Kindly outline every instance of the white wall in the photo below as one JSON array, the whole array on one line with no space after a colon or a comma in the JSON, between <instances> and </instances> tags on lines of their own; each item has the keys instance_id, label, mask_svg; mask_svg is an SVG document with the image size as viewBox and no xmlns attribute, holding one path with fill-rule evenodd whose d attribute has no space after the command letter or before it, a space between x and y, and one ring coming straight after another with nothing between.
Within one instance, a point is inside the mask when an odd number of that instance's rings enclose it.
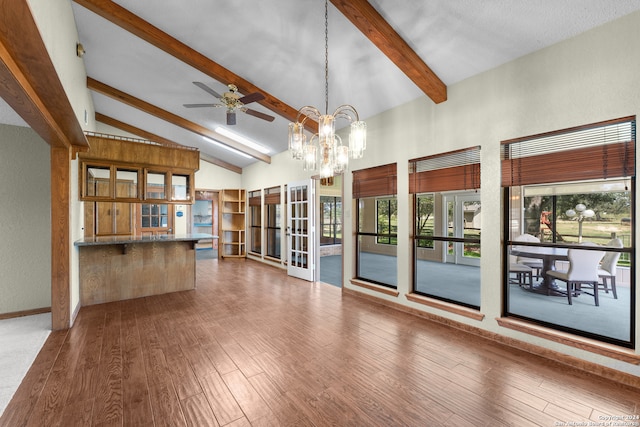
<instances>
[{"instance_id":1,"label":"white wall","mask_svg":"<svg viewBox=\"0 0 640 427\"><path fill-rule=\"evenodd\" d=\"M353 163L350 170L397 162L398 180L398 216L406 219L398 224L398 284L399 298L395 298L359 288L353 289L501 334L520 339L640 376L639 367L499 327L495 319L501 315L502 301L502 269L500 264L502 227L502 194L500 186L500 141L640 113L640 11L572 39L524 57L449 87L447 101L438 105L423 97L367 120L368 142L364 158ZM482 170L481 193L483 210L482 273L481 311L486 317L480 322L410 302L404 296L410 289L411 254L409 236L412 223L408 192L408 159L469 147L481 145ZM291 160L286 153L274 157L271 167L259 164L244 169L243 184L246 188L261 188L308 176L300 171L300 164ZM344 185L344 236L351 236L354 232L352 197L352 173L346 173ZM346 287L352 288L348 281L355 273L353 239L344 239L345 264L344 281ZM636 322L636 334L640 334L640 322ZM640 296L636 296L636 306L640 305Z\"/></svg>"},{"instance_id":2,"label":"white wall","mask_svg":"<svg viewBox=\"0 0 640 427\"><path fill-rule=\"evenodd\" d=\"M0 227L0 234L2 241L0 248L0 314L50 307L51 303L51 246L50 193L50 155L49 146L30 128L6 125L0 125Z\"/></svg>"},{"instance_id":3,"label":"white wall","mask_svg":"<svg viewBox=\"0 0 640 427\"><path fill-rule=\"evenodd\" d=\"M79 123L86 130L95 130L94 108L90 92L86 89L86 72L83 60L76 55L76 44L79 40L70 0L27 0L47 50Z\"/></svg>"},{"instance_id":4,"label":"white wall","mask_svg":"<svg viewBox=\"0 0 640 427\"><path fill-rule=\"evenodd\" d=\"M212 164L202 160L200 160L200 168L195 175L195 188L200 189L209 189L213 190L230 189L244 188L242 185L242 176L239 174Z\"/></svg>"}]
</instances>

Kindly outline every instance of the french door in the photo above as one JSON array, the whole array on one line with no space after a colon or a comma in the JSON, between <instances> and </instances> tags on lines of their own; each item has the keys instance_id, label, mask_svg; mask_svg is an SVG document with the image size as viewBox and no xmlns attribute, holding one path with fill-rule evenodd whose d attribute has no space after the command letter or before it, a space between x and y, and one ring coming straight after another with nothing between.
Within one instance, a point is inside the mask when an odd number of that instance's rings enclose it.
<instances>
[{"instance_id":1,"label":"french door","mask_svg":"<svg viewBox=\"0 0 640 427\"><path fill-rule=\"evenodd\" d=\"M315 245L314 204L315 198L313 180L288 183L287 212L288 268L288 275L310 281L315 281Z\"/></svg>"},{"instance_id":2,"label":"french door","mask_svg":"<svg viewBox=\"0 0 640 427\"><path fill-rule=\"evenodd\" d=\"M449 241L445 249L446 253L445 256L446 262L451 263L476 266L480 266L480 247L481 213L480 194L476 192L453 195L445 195L443 204L446 231L446 235L457 239L454 241Z\"/></svg>"}]
</instances>

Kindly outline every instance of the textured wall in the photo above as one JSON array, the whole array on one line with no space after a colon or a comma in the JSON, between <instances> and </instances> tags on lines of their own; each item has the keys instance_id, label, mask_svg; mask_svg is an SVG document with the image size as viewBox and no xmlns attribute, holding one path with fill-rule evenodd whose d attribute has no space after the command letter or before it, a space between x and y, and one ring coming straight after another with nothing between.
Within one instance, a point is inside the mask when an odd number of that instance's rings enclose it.
<instances>
[{"instance_id":1,"label":"textured wall","mask_svg":"<svg viewBox=\"0 0 640 427\"><path fill-rule=\"evenodd\" d=\"M0 314L46 307L51 306L51 241L50 200L50 160L49 147L35 132L28 128L0 124L0 237Z\"/></svg>"}]
</instances>

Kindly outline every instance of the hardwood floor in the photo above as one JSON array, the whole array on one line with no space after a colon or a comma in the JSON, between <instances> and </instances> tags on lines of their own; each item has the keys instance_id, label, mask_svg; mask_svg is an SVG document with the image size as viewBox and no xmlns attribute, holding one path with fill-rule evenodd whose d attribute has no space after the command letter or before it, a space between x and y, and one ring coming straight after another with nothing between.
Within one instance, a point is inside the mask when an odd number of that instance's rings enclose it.
<instances>
[{"instance_id":1,"label":"hardwood floor","mask_svg":"<svg viewBox=\"0 0 640 427\"><path fill-rule=\"evenodd\" d=\"M565 422L601 422L607 417L640 415L640 391L625 389L612 382L550 363L543 359L350 296L342 296L340 288L288 278L283 271L251 261L226 261L205 260L197 262L197 290L81 308L75 326L69 331L52 333L1 419L1 426L89 426L93 425L158 426L328 426L555 426Z\"/></svg>"}]
</instances>

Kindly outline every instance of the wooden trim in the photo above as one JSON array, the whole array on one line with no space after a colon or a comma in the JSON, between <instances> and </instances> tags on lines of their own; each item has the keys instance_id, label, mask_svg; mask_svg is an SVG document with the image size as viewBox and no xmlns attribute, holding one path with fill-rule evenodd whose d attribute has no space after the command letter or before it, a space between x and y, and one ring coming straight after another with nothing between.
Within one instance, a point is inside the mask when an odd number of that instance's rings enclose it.
<instances>
[{"instance_id":1,"label":"wooden trim","mask_svg":"<svg viewBox=\"0 0 640 427\"><path fill-rule=\"evenodd\" d=\"M397 164L394 163L370 168L353 171L353 199L371 197L393 195L397 194Z\"/></svg>"},{"instance_id":2,"label":"wooden trim","mask_svg":"<svg viewBox=\"0 0 640 427\"><path fill-rule=\"evenodd\" d=\"M26 1L11 1L1 0L0 5L0 82L0 95L29 125L43 139L51 146L75 147L76 152L88 149L88 143L73 110L60 80Z\"/></svg>"},{"instance_id":3,"label":"wooden trim","mask_svg":"<svg viewBox=\"0 0 640 427\"><path fill-rule=\"evenodd\" d=\"M70 225L71 211L70 207L71 193L71 149L66 147L51 147L51 153L51 236L51 298L52 330L69 329L71 320L70 269L70 253L72 245L70 237Z\"/></svg>"},{"instance_id":4,"label":"wooden trim","mask_svg":"<svg viewBox=\"0 0 640 427\"><path fill-rule=\"evenodd\" d=\"M235 165L223 161L207 154L200 152L200 159L209 163L223 168L238 174L242 174L243 169Z\"/></svg>"},{"instance_id":5,"label":"wooden trim","mask_svg":"<svg viewBox=\"0 0 640 427\"><path fill-rule=\"evenodd\" d=\"M90 150L79 155L80 159L89 163L95 160L106 162L110 164L125 164L153 168L160 167L164 171L175 171L179 173L189 172L193 173L199 169L199 151L190 147L158 145L144 141L130 140L116 136L98 134L94 135L87 135L91 145Z\"/></svg>"},{"instance_id":6,"label":"wooden trim","mask_svg":"<svg viewBox=\"0 0 640 427\"><path fill-rule=\"evenodd\" d=\"M343 295L361 298L370 302L411 314L421 318L478 336L493 342L527 352L543 358L550 364L565 366L598 376L607 380L616 382L623 386L640 390L640 377L614 369L592 362L587 361L550 349L509 337L474 326L463 323L434 314L411 308L396 302L386 300L354 290L342 288ZM626 349L620 349L624 352L631 352Z\"/></svg>"},{"instance_id":7,"label":"wooden trim","mask_svg":"<svg viewBox=\"0 0 640 427\"><path fill-rule=\"evenodd\" d=\"M0 320L2 320L21 317L47 313L51 312L51 307L44 307L42 308L32 309L14 312L0 314Z\"/></svg>"},{"instance_id":8,"label":"wooden trim","mask_svg":"<svg viewBox=\"0 0 640 427\"><path fill-rule=\"evenodd\" d=\"M331 0L332 4L348 19L408 77L428 96L437 104L447 100L447 87L440 79L424 62L417 54L367 0Z\"/></svg>"},{"instance_id":9,"label":"wooden trim","mask_svg":"<svg viewBox=\"0 0 640 427\"><path fill-rule=\"evenodd\" d=\"M373 284L373 283L365 281L358 279L350 279L350 283L354 285L388 295L395 297L399 297L399 292L396 290L382 286Z\"/></svg>"},{"instance_id":10,"label":"wooden trim","mask_svg":"<svg viewBox=\"0 0 640 427\"><path fill-rule=\"evenodd\" d=\"M100 122L139 136L166 146L173 147L184 147L184 145L147 131L97 112L95 113L95 119ZM200 152L200 159L215 165L239 174L243 173L241 168L226 162L209 155Z\"/></svg>"},{"instance_id":11,"label":"wooden trim","mask_svg":"<svg viewBox=\"0 0 640 427\"><path fill-rule=\"evenodd\" d=\"M441 310L449 312L476 320L481 321L484 319L485 315L478 310L443 301L427 297L412 293L404 294L407 300Z\"/></svg>"},{"instance_id":12,"label":"wooden trim","mask_svg":"<svg viewBox=\"0 0 640 427\"><path fill-rule=\"evenodd\" d=\"M155 142L161 145L172 147L182 147L182 145L160 136L144 130L106 115L96 112L95 115L95 120L108 125L122 130L153 142Z\"/></svg>"},{"instance_id":13,"label":"wooden trim","mask_svg":"<svg viewBox=\"0 0 640 427\"><path fill-rule=\"evenodd\" d=\"M633 350L613 345L555 330L514 318L504 317L495 319L500 326L545 339L583 350L602 355L606 357L622 361L636 365L640 365L640 354L636 354Z\"/></svg>"},{"instance_id":14,"label":"wooden trim","mask_svg":"<svg viewBox=\"0 0 640 427\"><path fill-rule=\"evenodd\" d=\"M95 91L158 118L189 131L208 138L214 139L219 142L269 164L271 163L271 157L237 142L216 132L212 131L205 127L185 119L179 116L110 86L89 77L87 77L87 85L88 89Z\"/></svg>"},{"instance_id":15,"label":"wooden trim","mask_svg":"<svg viewBox=\"0 0 640 427\"><path fill-rule=\"evenodd\" d=\"M298 110L292 107L238 75L220 65L154 26L112 1L96 0L75 0L75 2L151 44L201 72L224 84L234 83L242 94L257 92L261 93L266 97L258 103L290 121L296 121ZM310 131L317 132L317 122L309 119L305 124Z\"/></svg>"}]
</instances>

